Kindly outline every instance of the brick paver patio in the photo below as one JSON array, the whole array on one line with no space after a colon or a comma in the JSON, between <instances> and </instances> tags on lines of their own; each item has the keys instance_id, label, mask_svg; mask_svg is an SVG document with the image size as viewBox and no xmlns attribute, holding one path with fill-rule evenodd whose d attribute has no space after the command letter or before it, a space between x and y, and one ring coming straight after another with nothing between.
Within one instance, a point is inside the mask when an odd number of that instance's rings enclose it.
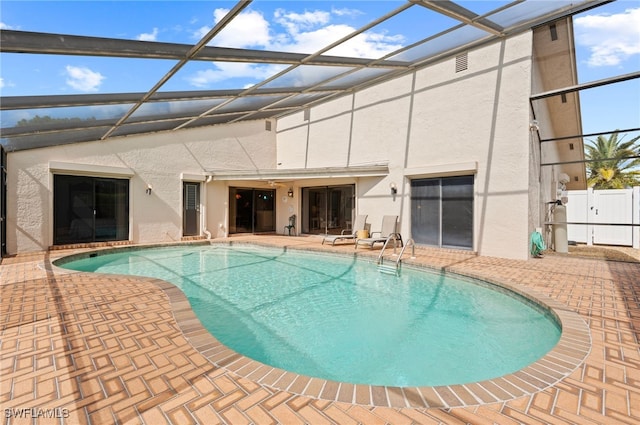
<instances>
[{"instance_id":1,"label":"brick paver patio","mask_svg":"<svg viewBox=\"0 0 640 425\"><path fill-rule=\"evenodd\" d=\"M210 360L217 347L207 347L210 336L203 334L187 303L174 286L152 279L61 272L50 261L73 251L51 251L2 259L0 270L1 307L0 350L0 400L4 424L55 423L232 424L361 424L520 424L640 424L640 263L605 261L554 255L539 260L519 261L476 256L462 252L417 248L417 263L500 282L545 296L580 316L590 329L591 347L585 359L569 375L537 392L515 389L509 397L496 387L476 387L466 399L453 391L448 400L428 391L400 390L402 397L389 390L385 396L386 407L373 404L373 393L364 397L347 385L331 388L326 382L281 375L270 377L237 372L245 359L238 356L217 362ZM310 249L324 249L354 255L353 245L324 247L316 237L234 237L231 239ZM427 408L435 400L449 407ZM378 254L359 248L358 255Z\"/></svg>"}]
</instances>

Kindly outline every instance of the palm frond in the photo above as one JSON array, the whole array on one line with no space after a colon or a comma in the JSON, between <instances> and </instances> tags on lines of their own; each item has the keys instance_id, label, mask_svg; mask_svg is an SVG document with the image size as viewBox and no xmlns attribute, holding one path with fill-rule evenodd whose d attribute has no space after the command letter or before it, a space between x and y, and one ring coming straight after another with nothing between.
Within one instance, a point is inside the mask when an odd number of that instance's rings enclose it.
<instances>
[{"instance_id":1,"label":"palm frond","mask_svg":"<svg viewBox=\"0 0 640 425\"><path fill-rule=\"evenodd\" d=\"M620 137L617 131L607 137L600 135L594 140L587 140L585 144L585 155L587 159L596 160L587 164L588 185L597 189L620 188L628 186L640 185L640 158L632 158L640 154L640 135L624 141L624 136Z\"/></svg>"}]
</instances>

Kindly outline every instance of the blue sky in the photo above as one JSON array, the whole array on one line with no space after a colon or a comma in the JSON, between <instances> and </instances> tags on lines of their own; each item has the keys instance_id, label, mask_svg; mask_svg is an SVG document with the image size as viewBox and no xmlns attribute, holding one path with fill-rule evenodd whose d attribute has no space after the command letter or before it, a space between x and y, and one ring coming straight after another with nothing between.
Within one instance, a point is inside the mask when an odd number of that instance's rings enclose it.
<instances>
[{"instance_id":1,"label":"blue sky","mask_svg":"<svg viewBox=\"0 0 640 425\"><path fill-rule=\"evenodd\" d=\"M3 0L0 4L0 28L7 29L178 43L195 43L236 3L228 1L20 1ZM255 0L215 41L218 46L311 53L401 5L404 1L361 0L357 1L281 1ZM0 65L0 89L3 96L130 92L146 92L174 65L174 61L7 54L2 54ZM640 0L621 0L574 17L579 81L586 82L640 70ZM363 34L332 54L357 57L377 57L452 26L458 23L421 7L412 7L410 13L405 13ZM636 80L616 86L581 92L584 133L606 131L615 128L640 127L640 81ZM204 63L189 63L161 91L237 88L248 87L282 68L276 65ZM509 2L507 1L460 1L463 6L481 14Z\"/></svg>"}]
</instances>

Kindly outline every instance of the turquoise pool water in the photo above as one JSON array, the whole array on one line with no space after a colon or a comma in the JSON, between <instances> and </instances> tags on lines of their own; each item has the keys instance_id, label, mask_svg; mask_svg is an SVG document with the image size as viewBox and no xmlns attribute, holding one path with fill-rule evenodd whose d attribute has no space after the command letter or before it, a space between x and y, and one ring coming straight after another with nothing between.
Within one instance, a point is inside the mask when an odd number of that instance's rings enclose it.
<instances>
[{"instance_id":1,"label":"turquoise pool water","mask_svg":"<svg viewBox=\"0 0 640 425\"><path fill-rule=\"evenodd\" d=\"M83 271L150 276L171 282L182 289L202 323L218 340L239 353L266 364L301 374L350 383L396 386L429 386L467 383L496 377L517 371L546 354L560 339L560 327L548 314L520 297L491 289L491 285L431 272L404 268L398 277L378 272L375 264L352 258L246 245L225 245L195 246L130 250L64 263L62 267Z\"/></svg>"}]
</instances>

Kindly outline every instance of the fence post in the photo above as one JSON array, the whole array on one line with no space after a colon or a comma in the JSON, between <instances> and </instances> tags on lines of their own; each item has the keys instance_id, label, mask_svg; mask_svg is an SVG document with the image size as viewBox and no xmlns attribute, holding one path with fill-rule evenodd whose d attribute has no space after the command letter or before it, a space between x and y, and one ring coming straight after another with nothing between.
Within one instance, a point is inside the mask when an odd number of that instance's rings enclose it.
<instances>
[{"instance_id":1,"label":"fence post","mask_svg":"<svg viewBox=\"0 0 640 425\"><path fill-rule=\"evenodd\" d=\"M640 249L640 186L636 186L633 188L632 199L632 223L636 225L633 228L632 245L634 249Z\"/></svg>"},{"instance_id":2,"label":"fence post","mask_svg":"<svg viewBox=\"0 0 640 425\"><path fill-rule=\"evenodd\" d=\"M587 223L593 223L594 223L596 218L595 209L596 208L595 203L595 199L594 190L592 186L587 189ZM593 241L594 235L593 236L594 229L593 225L589 224L587 227L587 245L589 246L593 245Z\"/></svg>"}]
</instances>

